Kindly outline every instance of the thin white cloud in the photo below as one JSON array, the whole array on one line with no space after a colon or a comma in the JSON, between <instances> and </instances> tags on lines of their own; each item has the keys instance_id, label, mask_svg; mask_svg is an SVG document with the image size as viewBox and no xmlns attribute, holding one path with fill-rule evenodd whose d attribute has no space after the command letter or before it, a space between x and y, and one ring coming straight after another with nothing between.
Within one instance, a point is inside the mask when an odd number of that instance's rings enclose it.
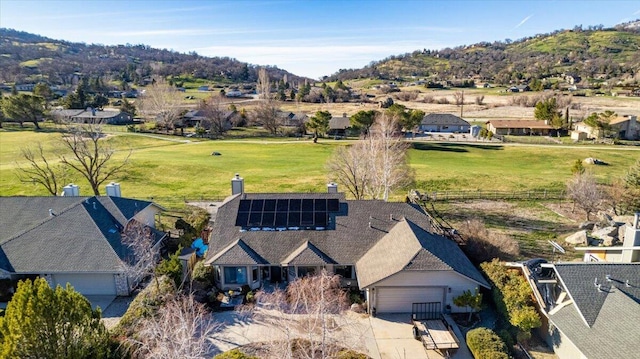
<instances>
[{"instance_id":1,"label":"thin white cloud","mask_svg":"<svg viewBox=\"0 0 640 359\"><path fill-rule=\"evenodd\" d=\"M514 28L514 30L520 27L526 23L534 14L532 14L526 17L517 24Z\"/></svg>"},{"instance_id":2,"label":"thin white cloud","mask_svg":"<svg viewBox=\"0 0 640 359\"><path fill-rule=\"evenodd\" d=\"M634 12L633 15L640 15L640 10L638 10Z\"/></svg>"}]
</instances>

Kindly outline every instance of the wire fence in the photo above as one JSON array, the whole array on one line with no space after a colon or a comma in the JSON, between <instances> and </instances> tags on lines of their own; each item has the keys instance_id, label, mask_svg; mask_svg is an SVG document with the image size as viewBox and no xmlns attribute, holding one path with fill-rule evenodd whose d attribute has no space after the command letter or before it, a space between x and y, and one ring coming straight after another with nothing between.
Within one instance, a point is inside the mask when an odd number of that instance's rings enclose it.
<instances>
[{"instance_id":1,"label":"wire fence","mask_svg":"<svg viewBox=\"0 0 640 359\"><path fill-rule=\"evenodd\" d=\"M421 192L417 190L412 190L410 195L418 200L434 202L439 201L454 201L477 200L560 200L566 198L566 191L562 190L548 189L540 189L536 190L512 191L469 190L431 191Z\"/></svg>"}]
</instances>

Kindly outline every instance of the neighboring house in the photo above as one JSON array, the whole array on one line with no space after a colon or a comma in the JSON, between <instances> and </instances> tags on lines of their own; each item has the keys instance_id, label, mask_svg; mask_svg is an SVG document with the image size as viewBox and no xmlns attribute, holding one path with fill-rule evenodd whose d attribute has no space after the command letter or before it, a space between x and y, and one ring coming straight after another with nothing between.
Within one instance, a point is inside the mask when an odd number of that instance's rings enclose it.
<instances>
[{"instance_id":1,"label":"neighboring house","mask_svg":"<svg viewBox=\"0 0 640 359\"><path fill-rule=\"evenodd\" d=\"M52 196L50 197L0 197L0 278L9 278L15 280L39 276L45 278L51 286L71 284L76 290L84 295L129 295L131 290L137 285L137 279L127 274L124 263L130 262L132 257L131 249L122 243L121 232L129 223L138 222L150 228L157 246L161 245L166 233L154 230L155 216L162 209L151 202L112 196L89 197L71 196Z\"/></svg>"},{"instance_id":2,"label":"neighboring house","mask_svg":"<svg viewBox=\"0 0 640 359\"><path fill-rule=\"evenodd\" d=\"M464 312L467 308L457 308L452 299L467 290L490 286L454 241L430 232L431 223L421 208L411 204L364 200L345 200L344 194L337 193L335 184L329 184L329 193L311 193L251 194L242 192L244 185L241 178L232 179L233 194L218 209L209 242L205 265L212 266L217 287L223 290L236 289L244 285L256 289L269 282L289 282L295 279L324 269L342 276L343 285L358 288L365 292L369 312L384 313L411 313L413 302L437 302L442 311L449 305L453 312Z\"/></svg>"},{"instance_id":3,"label":"neighboring house","mask_svg":"<svg viewBox=\"0 0 640 359\"><path fill-rule=\"evenodd\" d=\"M332 117L329 122L329 129L328 134L332 136L346 136L347 129L351 127L351 123L349 118L345 112L342 116L338 117Z\"/></svg>"},{"instance_id":4,"label":"neighboring house","mask_svg":"<svg viewBox=\"0 0 640 359\"><path fill-rule=\"evenodd\" d=\"M573 85L578 83L581 81L581 77L579 75L573 74L569 74L565 75L565 81L570 84Z\"/></svg>"},{"instance_id":5,"label":"neighboring house","mask_svg":"<svg viewBox=\"0 0 640 359\"><path fill-rule=\"evenodd\" d=\"M627 223L620 231L625 234L623 244L619 246L603 247L575 247L579 251L585 251L583 263L573 263L540 264L540 268L521 267L532 288L542 319L541 333L560 359L589 358L606 358L612 355L617 358L634 358L639 356L637 345L640 341L640 332L637 327L640 322L640 213L636 213L631 223Z\"/></svg>"},{"instance_id":6,"label":"neighboring house","mask_svg":"<svg viewBox=\"0 0 640 359\"><path fill-rule=\"evenodd\" d=\"M510 87L505 91L514 93L519 92L525 92L530 91L530 87L527 85L520 85L516 86L512 86Z\"/></svg>"},{"instance_id":7,"label":"neighboring house","mask_svg":"<svg viewBox=\"0 0 640 359\"><path fill-rule=\"evenodd\" d=\"M637 358L640 335L638 328L640 321L640 264L580 263L541 264L543 276L533 276L532 284L543 318L541 330L546 340L560 359L589 358Z\"/></svg>"},{"instance_id":8,"label":"neighboring house","mask_svg":"<svg viewBox=\"0 0 640 359\"><path fill-rule=\"evenodd\" d=\"M419 130L423 132L451 132L468 133L470 130L470 124L466 121L459 117L451 114L439 114L433 113L425 116L419 126Z\"/></svg>"},{"instance_id":9,"label":"neighboring house","mask_svg":"<svg viewBox=\"0 0 640 359\"><path fill-rule=\"evenodd\" d=\"M133 119L130 114L119 110L100 110L88 108L87 110L75 109L59 109L53 110L49 113L55 120L63 122L87 124L108 124L119 125L132 123Z\"/></svg>"},{"instance_id":10,"label":"neighboring house","mask_svg":"<svg viewBox=\"0 0 640 359\"><path fill-rule=\"evenodd\" d=\"M492 132L496 135L550 135L554 129L544 121L536 120L492 120L486 122L486 126L487 130Z\"/></svg>"}]
</instances>

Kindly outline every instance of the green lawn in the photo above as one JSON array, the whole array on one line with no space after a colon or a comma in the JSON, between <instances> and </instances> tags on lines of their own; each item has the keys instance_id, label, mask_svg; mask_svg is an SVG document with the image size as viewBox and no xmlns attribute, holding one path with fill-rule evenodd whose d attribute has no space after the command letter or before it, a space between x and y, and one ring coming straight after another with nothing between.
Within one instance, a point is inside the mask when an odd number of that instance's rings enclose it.
<instances>
[{"instance_id":1,"label":"green lawn","mask_svg":"<svg viewBox=\"0 0 640 359\"><path fill-rule=\"evenodd\" d=\"M173 202L188 199L224 197L230 193L230 179L238 172L245 178L245 189L249 192L295 192L324 191L328 176L325 167L325 162L336 146L346 145L349 141L320 140L317 145L308 140L284 139L261 139L177 142L186 138L166 136L149 137L137 134L119 133L106 139L117 149L116 158L123 158L130 149L134 150L127 171L112 180L120 182L124 196L143 198L152 197L161 203ZM571 176L570 169L575 160L595 156L611 165L590 168L601 182L606 182L622 175L640 155L640 149L625 151L577 147L487 146L477 146L454 144L419 143L410 152L410 163L416 174L416 188L423 191L463 189L512 190L544 188L563 188L566 180ZM40 186L20 183L15 174L16 162L21 162L20 147L42 142L46 150L53 150L59 133L48 133L0 130L0 195L47 195ZM89 194L89 185L76 175L67 179L80 185L82 193ZM408 189L396 191L394 199L402 199ZM222 156L211 156L212 152L220 152Z\"/></svg>"}]
</instances>

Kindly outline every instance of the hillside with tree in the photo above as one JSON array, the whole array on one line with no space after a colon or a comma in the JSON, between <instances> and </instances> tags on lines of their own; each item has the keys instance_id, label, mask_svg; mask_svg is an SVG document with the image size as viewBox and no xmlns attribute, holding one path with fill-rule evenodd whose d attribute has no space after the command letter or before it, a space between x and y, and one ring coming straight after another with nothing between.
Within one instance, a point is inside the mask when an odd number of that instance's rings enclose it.
<instances>
[{"instance_id":1,"label":"hillside with tree","mask_svg":"<svg viewBox=\"0 0 640 359\"><path fill-rule=\"evenodd\" d=\"M636 85L640 82L640 20L605 29L602 25L586 27L577 26L570 30L558 30L548 34L540 34L515 41L508 39L491 43L486 42L437 50L424 49L400 55L391 56L379 61L373 62L361 69L340 70L326 80L347 80L359 78L374 78L386 80L403 80L414 77L423 78L436 82L449 81L456 85L470 83L470 80L500 84L509 84L569 75L588 83L599 83L612 79L623 84Z\"/></svg>"},{"instance_id":2,"label":"hillside with tree","mask_svg":"<svg viewBox=\"0 0 640 359\"><path fill-rule=\"evenodd\" d=\"M135 45L129 44L113 46L69 42L62 40L56 40L12 29L0 28L0 82L17 83L32 83L45 82L51 85L67 86L74 84L82 77L100 78L106 83L119 85L120 89L125 90L126 84L143 85L153 77L175 78L177 84L185 80L202 80L227 84L256 83L258 76L258 66L245 63L229 57L206 57L193 52L187 54L165 49L156 49L146 45ZM286 75L290 81L304 82L304 78L296 76L276 67L266 66L269 76L275 78L282 78Z\"/></svg>"}]
</instances>

